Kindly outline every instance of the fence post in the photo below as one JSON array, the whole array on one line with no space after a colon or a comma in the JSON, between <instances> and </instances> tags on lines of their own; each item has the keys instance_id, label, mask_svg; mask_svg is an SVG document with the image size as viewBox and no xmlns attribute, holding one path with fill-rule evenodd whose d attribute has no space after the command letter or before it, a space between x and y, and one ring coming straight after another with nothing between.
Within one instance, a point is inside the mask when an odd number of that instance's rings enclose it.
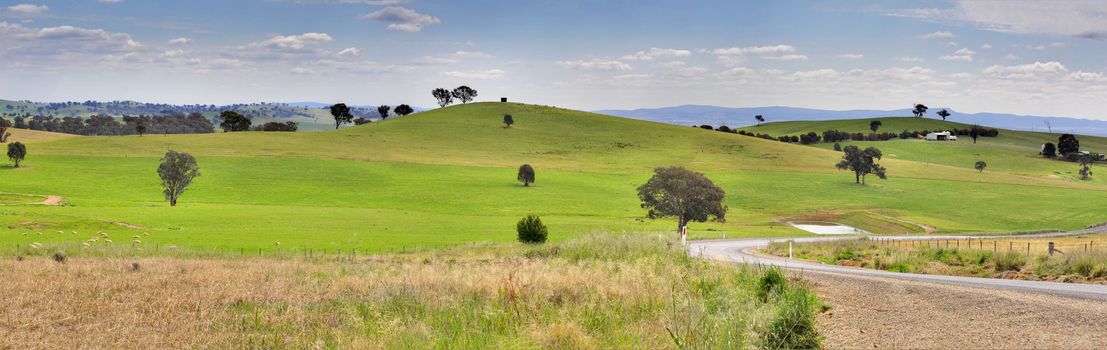
<instances>
[{"instance_id":1,"label":"fence post","mask_svg":"<svg viewBox=\"0 0 1107 350\"><path fill-rule=\"evenodd\" d=\"M1030 256L1031 243L1029 241L1027 244L1027 255Z\"/></svg>"}]
</instances>

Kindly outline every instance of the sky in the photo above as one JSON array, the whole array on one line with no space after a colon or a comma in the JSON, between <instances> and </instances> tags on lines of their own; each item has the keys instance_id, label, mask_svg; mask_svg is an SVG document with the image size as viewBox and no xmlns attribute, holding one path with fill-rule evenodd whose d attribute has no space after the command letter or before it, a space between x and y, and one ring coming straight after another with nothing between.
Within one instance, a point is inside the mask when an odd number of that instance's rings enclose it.
<instances>
[{"instance_id":1,"label":"sky","mask_svg":"<svg viewBox=\"0 0 1107 350\"><path fill-rule=\"evenodd\" d=\"M39 1L0 1L0 98L39 101L129 100L178 104L212 104L315 101L324 103L433 105L432 88L468 85L479 91L478 100L509 100L587 110L701 104L732 107L785 106L829 109L902 109L917 103L951 108L961 112L994 112L1107 119L1107 1L783 1L465 0L193 0L189 1L99 0Z\"/></svg>"}]
</instances>

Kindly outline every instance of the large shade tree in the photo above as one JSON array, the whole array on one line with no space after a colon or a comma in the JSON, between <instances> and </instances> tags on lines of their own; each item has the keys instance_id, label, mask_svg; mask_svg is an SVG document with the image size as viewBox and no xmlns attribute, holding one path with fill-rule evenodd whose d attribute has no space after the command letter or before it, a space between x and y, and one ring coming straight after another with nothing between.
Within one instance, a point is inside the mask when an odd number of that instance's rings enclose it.
<instances>
[{"instance_id":1,"label":"large shade tree","mask_svg":"<svg viewBox=\"0 0 1107 350\"><path fill-rule=\"evenodd\" d=\"M882 159L882 154L880 150L872 147L869 147L863 150L854 145L848 145L843 150L844 154L842 160L835 166L841 170L849 170L854 172L855 176L855 182L859 184L865 184L865 177L870 174L875 175L882 179L886 179L886 169L875 161Z\"/></svg>"},{"instance_id":2,"label":"large shade tree","mask_svg":"<svg viewBox=\"0 0 1107 350\"><path fill-rule=\"evenodd\" d=\"M443 88L437 88L432 91L432 96L436 99L439 106L443 107L447 106L453 102L453 97L450 91Z\"/></svg>"},{"instance_id":3,"label":"large shade tree","mask_svg":"<svg viewBox=\"0 0 1107 350\"><path fill-rule=\"evenodd\" d=\"M405 116L410 114L414 112L413 108L406 104L401 104L394 108L394 113L400 116Z\"/></svg>"},{"instance_id":4,"label":"large shade tree","mask_svg":"<svg viewBox=\"0 0 1107 350\"><path fill-rule=\"evenodd\" d=\"M882 126L882 122L878 120L875 120L870 122L870 130L874 132L874 133Z\"/></svg>"},{"instance_id":5,"label":"large shade tree","mask_svg":"<svg viewBox=\"0 0 1107 350\"><path fill-rule=\"evenodd\" d=\"M518 170L517 176L517 180L523 183L525 187L529 187L529 185L535 182L535 172L532 166L528 164L523 164Z\"/></svg>"},{"instance_id":6,"label":"large shade tree","mask_svg":"<svg viewBox=\"0 0 1107 350\"><path fill-rule=\"evenodd\" d=\"M1057 152L1062 156L1067 156L1070 154L1078 153L1080 150L1080 144L1077 138L1072 134L1064 134L1059 137L1059 141L1057 145Z\"/></svg>"},{"instance_id":7,"label":"large shade tree","mask_svg":"<svg viewBox=\"0 0 1107 350\"><path fill-rule=\"evenodd\" d=\"M467 86L460 86L451 91L451 96L456 99L464 103L470 102L472 100L478 95L477 91Z\"/></svg>"},{"instance_id":8,"label":"large shade tree","mask_svg":"<svg viewBox=\"0 0 1107 350\"><path fill-rule=\"evenodd\" d=\"M220 113L221 122L220 127L226 132L233 132L248 131L252 123L250 119L239 113L234 111L224 111Z\"/></svg>"},{"instance_id":9,"label":"large shade tree","mask_svg":"<svg viewBox=\"0 0 1107 350\"><path fill-rule=\"evenodd\" d=\"M169 150L162 159L157 171L158 171L164 191L165 198L169 201L171 206L175 206L180 197L191 183L194 178L200 175L199 168L196 160L191 154Z\"/></svg>"},{"instance_id":10,"label":"large shade tree","mask_svg":"<svg viewBox=\"0 0 1107 350\"><path fill-rule=\"evenodd\" d=\"M331 105L330 112L333 117L335 121L335 129L337 129L343 124L349 123L353 121L354 117L351 113L349 108L346 104L342 103Z\"/></svg>"},{"instance_id":11,"label":"large shade tree","mask_svg":"<svg viewBox=\"0 0 1107 350\"><path fill-rule=\"evenodd\" d=\"M648 209L649 218L670 217L676 217L678 222L677 228L678 232L691 221L704 222L711 219L721 222L725 221L727 207L724 203L725 192L704 175L681 167L655 168L655 174L644 184L637 189L642 208Z\"/></svg>"},{"instance_id":12,"label":"large shade tree","mask_svg":"<svg viewBox=\"0 0 1107 350\"><path fill-rule=\"evenodd\" d=\"M21 162L26 158L27 152L26 146L20 142L15 142L8 144L7 155L12 162L15 168L19 168Z\"/></svg>"},{"instance_id":13,"label":"large shade tree","mask_svg":"<svg viewBox=\"0 0 1107 350\"><path fill-rule=\"evenodd\" d=\"M939 116L944 120L945 120L952 114L945 109L943 109L935 113Z\"/></svg>"},{"instance_id":14,"label":"large shade tree","mask_svg":"<svg viewBox=\"0 0 1107 350\"><path fill-rule=\"evenodd\" d=\"M378 113L380 116L382 120L387 119L388 118L391 107L387 105L379 105L377 109Z\"/></svg>"},{"instance_id":15,"label":"large shade tree","mask_svg":"<svg viewBox=\"0 0 1107 350\"><path fill-rule=\"evenodd\" d=\"M915 117L919 118L923 117L928 109L928 107L922 104L916 104L913 109L913 113Z\"/></svg>"}]
</instances>

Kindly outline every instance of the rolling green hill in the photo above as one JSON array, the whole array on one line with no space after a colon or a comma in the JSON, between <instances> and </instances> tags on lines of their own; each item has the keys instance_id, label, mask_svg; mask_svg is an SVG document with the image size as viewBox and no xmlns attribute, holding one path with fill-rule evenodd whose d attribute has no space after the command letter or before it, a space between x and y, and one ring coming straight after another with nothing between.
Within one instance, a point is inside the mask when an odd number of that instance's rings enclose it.
<instances>
[{"instance_id":1,"label":"rolling green hill","mask_svg":"<svg viewBox=\"0 0 1107 350\"><path fill-rule=\"evenodd\" d=\"M634 192L655 167L679 165L705 173L727 191L728 222L692 224L691 237L804 235L784 223L789 218L818 217L847 222L875 232L922 232L921 224L949 232L1005 231L1052 228L1071 229L1105 221L1107 207L1100 205L1107 189L1100 181L1082 182L1044 175L1036 170L1005 171L1004 164L982 174L957 162L913 161L914 155L902 152L883 161L891 178L861 186L852 183L852 175L833 168L840 154L828 149L788 144L738 135L540 106L509 103L478 103L438 109L372 124L319 133L246 133L104 137L27 137L29 156L21 169L0 168L0 193L64 196L65 206L17 205L0 207L0 247L53 242L77 245L102 230L114 237L117 245L128 245L136 234L144 247L188 246L235 249L303 249L386 250L514 239L514 223L529 213L542 215L556 241L595 231L657 232L671 230L676 220L647 220ZM160 156L169 148L197 156L202 174L174 209L164 203L155 170ZM526 162L537 170L537 186L526 188L514 182L516 168ZM509 129L500 125L504 113L513 114L516 124ZM981 143L980 149L999 149L1006 132L992 144Z\"/></svg>"},{"instance_id":2,"label":"rolling green hill","mask_svg":"<svg viewBox=\"0 0 1107 350\"><path fill-rule=\"evenodd\" d=\"M889 158L966 168L972 168L977 160L987 161L989 171L1002 171L1015 174L1063 179L1067 181L1078 181L1077 164L1043 158L1038 155L1043 144L1047 142L1057 143L1060 134L1006 130L1000 130L1000 136L995 138L982 137L974 144L971 138L962 135L957 142L931 142L913 139L871 142L867 141L845 142L841 143L877 147ZM901 117L849 120L769 123L741 129L746 131L774 135L796 135L809 132L815 132L821 135L824 130L870 133L869 122L877 120L883 123L878 132L890 132L932 130L969 129L972 125L925 118ZM1082 150L1107 154L1107 138L1078 135ZM820 143L811 146L827 149L833 149L833 143ZM1107 178L1094 177L1090 182L1098 184L1107 184Z\"/></svg>"}]
</instances>

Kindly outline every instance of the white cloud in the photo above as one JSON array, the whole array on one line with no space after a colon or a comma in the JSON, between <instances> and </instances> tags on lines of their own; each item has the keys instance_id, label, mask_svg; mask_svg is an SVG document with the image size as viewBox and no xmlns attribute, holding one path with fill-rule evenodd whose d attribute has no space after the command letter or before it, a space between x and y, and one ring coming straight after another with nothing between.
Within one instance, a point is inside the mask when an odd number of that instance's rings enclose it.
<instances>
[{"instance_id":1,"label":"white cloud","mask_svg":"<svg viewBox=\"0 0 1107 350\"><path fill-rule=\"evenodd\" d=\"M805 55L789 54L788 55L774 56L767 56L763 57L764 59L771 60L791 61L802 60L806 60L809 58Z\"/></svg>"},{"instance_id":2,"label":"white cloud","mask_svg":"<svg viewBox=\"0 0 1107 350\"><path fill-rule=\"evenodd\" d=\"M264 47L285 49L298 50L304 49L308 45L334 41L330 34L310 32L298 35L280 36L274 36L264 41L256 44L257 46Z\"/></svg>"},{"instance_id":3,"label":"white cloud","mask_svg":"<svg viewBox=\"0 0 1107 350\"><path fill-rule=\"evenodd\" d=\"M488 69L490 70L470 71L449 71L441 73L445 76L468 79L495 79L503 77L506 73L505 71L498 69Z\"/></svg>"},{"instance_id":4,"label":"white cloud","mask_svg":"<svg viewBox=\"0 0 1107 350\"><path fill-rule=\"evenodd\" d=\"M952 41L956 39L955 34L945 31L938 31L918 36L919 39L928 40L948 41Z\"/></svg>"},{"instance_id":5,"label":"white cloud","mask_svg":"<svg viewBox=\"0 0 1107 350\"><path fill-rule=\"evenodd\" d=\"M1089 82L1100 82L1107 81L1107 79L1102 72L1092 72L1078 71L1069 75L1072 80Z\"/></svg>"},{"instance_id":6,"label":"white cloud","mask_svg":"<svg viewBox=\"0 0 1107 350\"><path fill-rule=\"evenodd\" d=\"M796 51L794 46L789 45L775 45L773 46L734 47L728 48L719 48L712 51L715 55L726 56L730 56L750 54L757 55L773 55L794 53Z\"/></svg>"},{"instance_id":7,"label":"white cloud","mask_svg":"<svg viewBox=\"0 0 1107 350\"><path fill-rule=\"evenodd\" d=\"M194 41L190 38L184 37L180 37L169 40L168 43L174 45L183 45L192 43Z\"/></svg>"},{"instance_id":8,"label":"white cloud","mask_svg":"<svg viewBox=\"0 0 1107 350\"><path fill-rule=\"evenodd\" d=\"M800 71L794 72L791 76L797 79L820 79L831 78L839 76L841 74L839 72L833 69L827 68L815 70L805 71Z\"/></svg>"},{"instance_id":9,"label":"white cloud","mask_svg":"<svg viewBox=\"0 0 1107 350\"><path fill-rule=\"evenodd\" d=\"M278 1L297 4L348 4L381 5L394 5L407 3L411 0L275 0Z\"/></svg>"},{"instance_id":10,"label":"white cloud","mask_svg":"<svg viewBox=\"0 0 1107 350\"><path fill-rule=\"evenodd\" d=\"M96 0L100 3L107 4L116 4L124 2L123 0Z\"/></svg>"},{"instance_id":11,"label":"white cloud","mask_svg":"<svg viewBox=\"0 0 1107 350\"><path fill-rule=\"evenodd\" d=\"M65 25L56 27L30 28L17 24L10 24L6 22L0 22L0 55L7 54L17 56L52 57L66 55L112 54L117 56L122 54L139 50L143 48L142 44L134 40L129 34L109 32L102 29L90 29Z\"/></svg>"},{"instance_id":12,"label":"white cloud","mask_svg":"<svg viewBox=\"0 0 1107 350\"><path fill-rule=\"evenodd\" d=\"M49 10L49 7L45 5L38 5L22 3L14 5L8 6L4 14L12 16L25 17L34 17L39 16L45 13Z\"/></svg>"},{"instance_id":13,"label":"white cloud","mask_svg":"<svg viewBox=\"0 0 1107 350\"><path fill-rule=\"evenodd\" d=\"M971 50L967 48L963 48L956 51L952 54L940 57L940 59L945 60L952 60L967 61L969 62L973 61L973 56L976 52Z\"/></svg>"},{"instance_id":14,"label":"white cloud","mask_svg":"<svg viewBox=\"0 0 1107 350\"><path fill-rule=\"evenodd\" d=\"M925 59L917 57L899 57L898 60L902 62L923 62L926 60Z\"/></svg>"},{"instance_id":15,"label":"white cloud","mask_svg":"<svg viewBox=\"0 0 1107 350\"><path fill-rule=\"evenodd\" d=\"M1048 49L1059 48L1064 48L1068 45L1062 42L1053 42L1048 44L1039 45L1032 47L1035 50L1039 50L1039 51Z\"/></svg>"},{"instance_id":16,"label":"white cloud","mask_svg":"<svg viewBox=\"0 0 1107 350\"><path fill-rule=\"evenodd\" d=\"M451 56L461 58L488 58L492 56L481 51L467 51L461 50L451 54Z\"/></svg>"},{"instance_id":17,"label":"white cloud","mask_svg":"<svg viewBox=\"0 0 1107 350\"><path fill-rule=\"evenodd\" d=\"M1107 11L1107 1L1048 1L1026 0L991 1L954 0L951 8L921 8L891 11L888 15L915 18L936 23L968 23L984 29L1001 32L1051 34L1094 39L1107 39L1107 23L1104 19L1104 15Z\"/></svg>"},{"instance_id":18,"label":"white cloud","mask_svg":"<svg viewBox=\"0 0 1107 350\"><path fill-rule=\"evenodd\" d=\"M363 15L362 19L378 21L388 23L387 29L409 32L417 32L421 31L423 27L441 23L440 19L436 17L419 13L413 10L403 7L389 6L382 9Z\"/></svg>"},{"instance_id":19,"label":"white cloud","mask_svg":"<svg viewBox=\"0 0 1107 350\"><path fill-rule=\"evenodd\" d=\"M916 66L909 68L866 69L858 69L850 70L847 74L851 76L871 78L877 80L899 79L900 80L928 80L933 79L936 72L932 69Z\"/></svg>"},{"instance_id":20,"label":"white cloud","mask_svg":"<svg viewBox=\"0 0 1107 350\"><path fill-rule=\"evenodd\" d=\"M957 73L949 74L948 77L956 79L970 79L976 76L972 74L965 72L959 72Z\"/></svg>"},{"instance_id":21,"label":"white cloud","mask_svg":"<svg viewBox=\"0 0 1107 350\"><path fill-rule=\"evenodd\" d=\"M428 56L422 56L424 57L417 58L413 60L416 64L425 65L441 65L448 64L457 63L458 59L440 57Z\"/></svg>"},{"instance_id":22,"label":"white cloud","mask_svg":"<svg viewBox=\"0 0 1107 350\"><path fill-rule=\"evenodd\" d=\"M1020 58L1020 57L1012 53L1008 53L1004 58L1004 59L1009 60L1016 60Z\"/></svg>"},{"instance_id":23,"label":"white cloud","mask_svg":"<svg viewBox=\"0 0 1107 350\"><path fill-rule=\"evenodd\" d=\"M355 47L349 47L351 48L346 48L340 51L335 55L341 57L354 56L359 56L361 52L361 50Z\"/></svg>"},{"instance_id":24,"label":"white cloud","mask_svg":"<svg viewBox=\"0 0 1107 350\"><path fill-rule=\"evenodd\" d=\"M633 69L632 66L621 61L605 59L592 59L588 60L560 61L557 64L570 69L588 71L628 71Z\"/></svg>"},{"instance_id":25,"label":"white cloud","mask_svg":"<svg viewBox=\"0 0 1107 350\"><path fill-rule=\"evenodd\" d=\"M301 75L315 74L315 71L309 68L301 67L296 67L290 70L290 72L294 74Z\"/></svg>"},{"instance_id":26,"label":"white cloud","mask_svg":"<svg viewBox=\"0 0 1107 350\"><path fill-rule=\"evenodd\" d=\"M993 46L989 43L985 43L980 46L980 49L985 50L993 48Z\"/></svg>"},{"instance_id":27,"label":"white cloud","mask_svg":"<svg viewBox=\"0 0 1107 350\"><path fill-rule=\"evenodd\" d=\"M837 56L837 57L845 59L861 59L865 58L863 54L856 54L848 53L846 54L841 54Z\"/></svg>"},{"instance_id":28,"label":"white cloud","mask_svg":"<svg viewBox=\"0 0 1107 350\"><path fill-rule=\"evenodd\" d=\"M650 48L648 51L639 51L633 54L623 56L619 59L626 60L651 60L662 57L669 58L687 57L691 55L691 51L687 50L658 48Z\"/></svg>"},{"instance_id":29,"label":"white cloud","mask_svg":"<svg viewBox=\"0 0 1107 350\"><path fill-rule=\"evenodd\" d=\"M1065 73L1068 71L1064 65L1056 61L1043 62L1036 62L1029 64L1008 66L996 65L990 66L981 71L983 74L995 77L1014 79L1037 78L1057 75Z\"/></svg>"},{"instance_id":30,"label":"white cloud","mask_svg":"<svg viewBox=\"0 0 1107 350\"><path fill-rule=\"evenodd\" d=\"M165 51L162 53L162 57L169 58L178 58L183 56L188 53L186 52L188 51L177 49L179 50L169 50Z\"/></svg>"}]
</instances>

